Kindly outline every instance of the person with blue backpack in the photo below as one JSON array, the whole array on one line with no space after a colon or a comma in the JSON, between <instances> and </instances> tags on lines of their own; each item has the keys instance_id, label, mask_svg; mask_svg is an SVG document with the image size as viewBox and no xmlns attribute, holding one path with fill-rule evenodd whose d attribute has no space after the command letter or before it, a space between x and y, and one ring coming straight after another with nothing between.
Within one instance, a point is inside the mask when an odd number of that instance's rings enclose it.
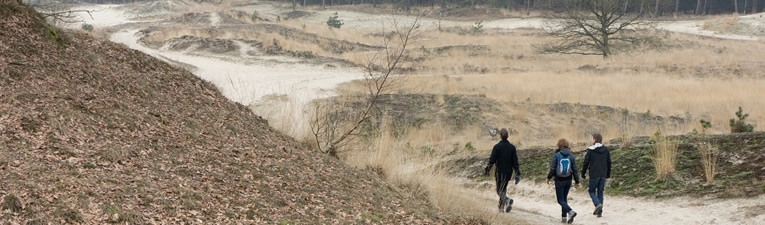
<instances>
[{"instance_id":1,"label":"person with blue backpack","mask_svg":"<svg viewBox=\"0 0 765 225\"><path fill-rule=\"evenodd\" d=\"M560 222L572 224L577 214L568 204L567 201L569 191L572 185L572 179L574 180L577 188L579 187L580 183L577 171L575 156L571 152L568 141L565 139L560 139L557 143L558 148L555 152L550 163L550 169L547 175L547 183L550 184L551 179L555 177L555 186L557 202L560 204L562 211L562 218Z\"/></svg>"}]
</instances>

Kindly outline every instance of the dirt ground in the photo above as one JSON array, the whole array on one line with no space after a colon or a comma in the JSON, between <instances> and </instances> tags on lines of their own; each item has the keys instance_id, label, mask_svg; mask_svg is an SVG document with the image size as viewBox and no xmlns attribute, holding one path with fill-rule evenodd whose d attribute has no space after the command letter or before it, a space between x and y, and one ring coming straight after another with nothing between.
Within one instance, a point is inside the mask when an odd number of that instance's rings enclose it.
<instances>
[{"instance_id":1,"label":"dirt ground","mask_svg":"<svg viewBox=\"0 0 765 225\"><path fill-rule=\"evenodd\" d=\"M227 98L252 108L257 113L267 118L280 114L289 114L295 121L305 116L306 104L313 100L333 96L338 85L362 78L361 69L344 59L328 57L316 53L335 49L296 51L286 48L284 42L277 43L278 37L302 42L314 40L324 41L324 46L342 46L340 54L362 54L378 46L371 43L347 43L333 39L310 36L312 27L295 28L287 26L273 25L274 21L288 20L310 25L322 25L332 13L338 12L345 23L343 28L365 33L376 32L395 19L399 24L414 21L412 16L396 16L339 10L308 10L299 14L291 14L289 9L265 3L248 5L202 6L181 1L169 0L125 5L79 5L77 9L93 9L92 17L81 13L82 21L92 25L113 41L191 70L196 75L215 84ZM633 224L635 220L648 224L758 224L765 221L762 211L763 196L747 199L713 200L678 198L657 200L653 199L620 197L606 197L606 215L602 218L595 218L590 215L591 207L584 192L580 190L571 195L573 206L580 214L576 224ZM541 224L549 224L558 221L559 210L550 187L525 182L511 188L510 194L516 199L516 208L513 215ZM664 30L724 39L757 41L761 39L762 14L742 17L734 24L745 24L747 31L733 30L714 25L715 21L677 21L660 23L658 27ZM546 20L539 18L504 18L484 21L484 27L502 32L512 32L519 29L541 28ZM475 21L456 20L452 21L425 17L421 22L425 29L472 27ZM489 211L496 211L494 195L490 188L478 188L471 194L485 201ZM250 17L252 11L257 11L260 22L251 22ZM306 127L298 121L291 126ZM72 24L73 28L78 29L81 24Z\"/></svg>"}]
</instances>

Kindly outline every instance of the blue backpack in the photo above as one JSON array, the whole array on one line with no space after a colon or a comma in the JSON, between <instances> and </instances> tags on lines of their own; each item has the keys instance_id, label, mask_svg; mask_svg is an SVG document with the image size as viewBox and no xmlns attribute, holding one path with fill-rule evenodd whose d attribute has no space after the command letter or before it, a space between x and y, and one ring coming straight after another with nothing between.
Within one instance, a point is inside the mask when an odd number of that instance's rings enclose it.
<instances>
[{"instance_id":1,"label":"blue backpack","mask_svg":"<svg viewBox=\"0 0 765 225\"><path fill-rule=\"evenodd\" d=\"M563 156L562 154L558 153L557 155L556 153L557 159L557 164L556 175L559 177L567 177L571 176L571 166L570 155L568 156Z\"/></svg>"}]
</instances>

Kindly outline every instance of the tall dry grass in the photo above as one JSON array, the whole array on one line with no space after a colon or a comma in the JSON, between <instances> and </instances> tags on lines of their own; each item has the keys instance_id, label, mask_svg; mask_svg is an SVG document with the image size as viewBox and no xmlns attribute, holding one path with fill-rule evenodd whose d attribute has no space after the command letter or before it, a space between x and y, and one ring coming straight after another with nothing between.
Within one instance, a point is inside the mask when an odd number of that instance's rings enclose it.
<instances>
[{"instance_id":1,"label":"tall dry grass","mask_svg":"<svg viewBox=\"0 0 765 225\"><path fill-rule=\"evenodd\" d=\"M713 184L714 182L716 172L719 159L719 153L721 152L718 150L720 149L709 143L702 143L698 149L700 155L701 163L704 173L707 184Z\"/></svg>"},{"instance_id":2,"label":"tall dry grass","mask_svg":"<svg viewBox=\"0 0 765 225\"><path fill-rule=\"evenodd\" d=\"M653 155L653 161L657 177L657 179L662 180L666 180L672 177L674 173L676 168L678 149L676 142L660 134L656 134L658 135L654 136L655 143Z\"/></svg>"},{"instance_id":3,"label":"tall dry grass","mask_svg":"<svg viewBox=\"0 0 765 225\"><path fill-rule=\"evenodd\" d=\"M443 129L439 129L440 125L436 124L420 129L394 132L389 122L383 122L383 126L375 137L362 143L357 143L354 151L349 151L341 156L347 163L358 168L368 169L382 175L391 183L403 188L404 192L414 197L425 194L432 203L439 208L456 215L472 216L486 220L490 223L507 223L506 218L496 217L496 212L487 209L496 201L486 201L475 197L478 190L463 187L461 183L447 174L447 169L441 164L447 160L453 158L463 157L468 154L476 154L468 152L452 152L454 143L465 143L472 140L477 149L489 149L493 141L477 142L471 131L466 134L455 134ZM393 133L406 133L404 136L394 137ZM515 223L526 224L521 220L515 220Z\"/></svg>"}]
</instances>

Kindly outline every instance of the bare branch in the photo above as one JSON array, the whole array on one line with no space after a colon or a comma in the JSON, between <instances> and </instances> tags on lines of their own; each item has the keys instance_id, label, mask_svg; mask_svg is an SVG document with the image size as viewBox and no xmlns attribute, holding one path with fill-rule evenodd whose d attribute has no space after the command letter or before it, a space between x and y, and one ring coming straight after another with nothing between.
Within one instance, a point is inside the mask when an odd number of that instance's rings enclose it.
<instances>
[{"instance_id":1,"label":"bare branch","mask_svg":"<svg viewBox=\"0 0 765 225\"><path fill-rule=\"evenodd\" d=\"M383 36L384 49L370 58L366 66L364 83L369 93L362 109L356 113L343 111L349 108L361 108L357 106L347 106L339 103L333 99L327 100L321 104L317 102L310 125L318 150L336 156L340 149L347 144L349 140L359 136L359 129L371 118L380 98L389 88L390 80L407 56L409 46L412 40L418 36L419 23L421 18L425 14L417 14L411 24L400 26L397 18L391 19L394 35L390 37Z\"/></svg>"}]
</instances>

